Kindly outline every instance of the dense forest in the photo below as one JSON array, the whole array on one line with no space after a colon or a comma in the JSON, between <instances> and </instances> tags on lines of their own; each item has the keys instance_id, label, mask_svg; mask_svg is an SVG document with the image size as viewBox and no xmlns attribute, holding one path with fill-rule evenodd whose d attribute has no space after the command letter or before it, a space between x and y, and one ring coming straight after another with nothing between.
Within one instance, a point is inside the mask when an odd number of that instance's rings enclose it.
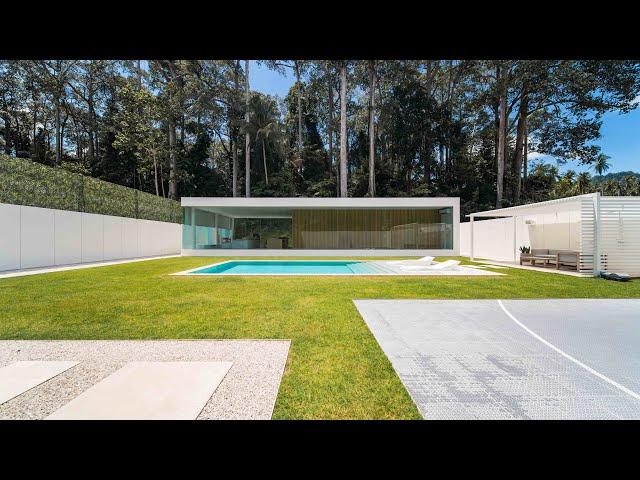
<instances>
[{"instance_id":1,"label":"dense forest","mask_svg":"<svg viewBox=\"0 0 640 480\"><path fill-rule=\"evenodd\" d=\"M557 166L534 161L531 152L565 162L589 165L601 177L609 167L608 157L597 147L603 113L614 111L624 113L636 108L640 87L640 62L628 61L417 60L351 61L270 60L260 62L267 68L292 75L295 81L284 99L251 90L248 60L152 60L130 61L94 60L36 60L32 61L0 61L0 148L4 153L107 180L169 198L185 196L460 196L463 213L599 190L606 194L640 195L640 183L634 174L595 183L589 174L569 171L560 176Z\"/></svg>"}]
</instances>

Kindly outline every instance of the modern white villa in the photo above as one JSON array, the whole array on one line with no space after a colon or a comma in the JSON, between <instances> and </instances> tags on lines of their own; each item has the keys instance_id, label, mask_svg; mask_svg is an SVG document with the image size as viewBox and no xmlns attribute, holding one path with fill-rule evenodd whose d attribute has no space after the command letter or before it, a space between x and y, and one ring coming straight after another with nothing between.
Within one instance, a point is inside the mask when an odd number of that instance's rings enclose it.
<instances>
[{"instance_id":1,"label":"modern white villa","mask_svg":"<svg viewBox=\"0 0 640 480\"><path fill-rule=\"evenodd\" d=\"M640 197L601 196L600 192L512 207L472 213L468 216L471 221L460 224L461 255L511 263L552 267L556 269L571 269L583 275L598 275L602 272L626 273L634 277L640 276ZM519 247L529 247L529 253L522 253Z\"/></svg>"},{"instance_id":2,"label":"modern white villa","mask_svg":"<svg viewBox=\"0 0 640 480\"><path fill-rule=\"evenodd\" d=\"M224 249L224 255L333 256L459 255L459 197L419 198L249 198L183 197L181 201L184 212L182 255L212 255L212 249Z\"/></svg>"}]
</instances>

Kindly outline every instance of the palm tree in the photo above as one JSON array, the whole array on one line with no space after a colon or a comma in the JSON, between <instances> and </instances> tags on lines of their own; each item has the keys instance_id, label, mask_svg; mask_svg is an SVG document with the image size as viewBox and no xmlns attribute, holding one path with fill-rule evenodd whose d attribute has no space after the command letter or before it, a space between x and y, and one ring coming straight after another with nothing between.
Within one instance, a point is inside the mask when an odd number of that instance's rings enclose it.
<instances>
[{"instance_id":1,"label":"palm tree","mask_svg":"<svg viewBox=\"0 0 640 480\"><path fill-rule=\"evenodd\" d=\"M577 177L575 186L578 194L583 194L587 193L591 188L591 175L587 172L582 172Z\"/></svg>"},{"instance_id":2,"label":"palm tree","mask_svg":"<svg viewBox=\"0 0 640 480\"><path fill-rule=\"evenodd\" d=\"M602 153L598 155L594 164L594 169L598 175L602 176L611 166L608 160L610 157ZM604 194L604 183L601 178L600 184L601 190L600 188L601 194Z\"/></svg>"},{"instance_id":3,"label":"palm tree","mask_svg":"<svg viewBox=\"0 0 640 480\"><path fill-rule=\"evenodd\" d=\"M610 157L602 153L598 155L594 164L594 168L595 172L599 175L603 175L606 171L610 169L611 165L608 161Z\"/></svg>"},{"instance_id":4,"label":"palm tree","mask_svg":"<svg viewBox=\"0 0 640 480\"><path fill-rule=\"evenodd\" d=\"M620 183L621 187L622 193L627 196L635 196L640 195L640 180L637 176L631 175L626 175Z\"/></svg>"},{"instance_id":5,"label":"palm tree","mask_svg":"<svg viewBox=\"0 0 640 480\"><path fill-rule=\"evenodd\" d=\"M273 101L259 94L254 94L251 100L250 105L251 114L248 128L249 132L260 145L262 150L262 155L265 178L265 184L269 186L269 181L267 155L267 145L277 145L279 139L281 134L281 127L278 118L276 107Z\"/></svg>"}]
</instances>

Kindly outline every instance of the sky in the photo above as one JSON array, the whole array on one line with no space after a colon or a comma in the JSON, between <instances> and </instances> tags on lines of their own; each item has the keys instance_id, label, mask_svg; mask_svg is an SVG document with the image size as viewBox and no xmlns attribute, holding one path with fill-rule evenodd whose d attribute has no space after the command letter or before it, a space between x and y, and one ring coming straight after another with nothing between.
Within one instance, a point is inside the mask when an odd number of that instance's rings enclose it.
<instances>
[{"instance_id":1,"label":"sky","mask_svg":"<svg viewBox=\"0 0 640 480\"><path fill-rule=\"evenodd\" d=\"M607 173L611 173L630 170L640 172L640 108L627 114L609 113L604 115L601 131L601 138L596 142L605 154L611 157L609 161L611 168ZM284 97L295 80L293 73L289 71L284 75L274 72L252 60L250 68L250 77L251 89L275 96ZM581 165L576 162L569 162L559 166L561 173L570 169L580 172L586 171L594 174L592 167ZM556 163L551 157L538 156L530 153L529 159L543 160L549 163Z\"/></svg>"}]
</instances>

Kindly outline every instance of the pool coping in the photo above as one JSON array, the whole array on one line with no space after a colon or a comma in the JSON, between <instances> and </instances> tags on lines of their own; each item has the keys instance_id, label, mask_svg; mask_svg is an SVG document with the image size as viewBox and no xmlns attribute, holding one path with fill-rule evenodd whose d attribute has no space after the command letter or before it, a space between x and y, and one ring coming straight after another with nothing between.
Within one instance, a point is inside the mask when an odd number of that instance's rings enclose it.
<instances>
[{"instance_id":1,"label":"pool coping","mask_svg":"<svg viewBox=\"0 0 640 480\"><path fill-rule=\"evenodd\" d=\"M202 273L194 274L195 271L225 264L226 263L248 261L269 263L275 261L270 259L243 260L233 259L214 263L170 274L172 276L208 277L212 276L223 277L293 277L300 276L305 277L310 276L357 277L380 276L396 277L429 276L488 276L505 276L505 274L496 272L486 271L482 269L474 269L472 266L460 265L463 269L470 269L478 273L469 274L464 272L451 274L451 270L412 272L386 273L368 273L364 274L354 273L347 274L333 273L297 273L293 274L273 273ZM287 260L287 262L326 262L332 260ZM352 260L357 263L378 262L378 260ZM459 270L453 270L459 272Z\"/></svg>"}]
</instances>

